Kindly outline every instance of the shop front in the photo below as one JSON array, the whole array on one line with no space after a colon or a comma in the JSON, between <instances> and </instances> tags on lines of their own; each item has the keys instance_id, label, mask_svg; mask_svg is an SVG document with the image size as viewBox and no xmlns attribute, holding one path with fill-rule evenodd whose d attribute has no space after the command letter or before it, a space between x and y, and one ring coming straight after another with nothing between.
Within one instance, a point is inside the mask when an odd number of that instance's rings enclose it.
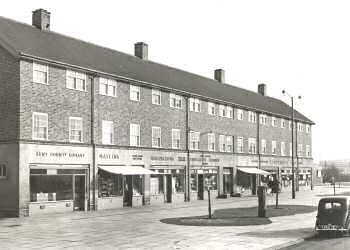
<instances>
[{"instance_id":1,"label":"shop front","mask_svg":"<svg viewBox=\"0 0 350 250\"><path fill-rule=\"evenodd\" d=\"M206 200L208 197L208 190L209 188L212 196L213 197L218 197L218 167L192 167L191 170L190 187L191 185L191 198L194 200Z\"/></svg>"},{"instance_id":2,"label":"shop front","mask_svg":"<svg viewBox=\"0 0 350 250\"><path fill-rule=\"evenodd\" d=\"M30 215L50 213L56 213L78 211L85 211L90 209L91 192L90 159L91 153L90 148L86 147L57 146L45 145L34 145L22 144L20 147L22 153L20 159L20 178L21 182L20 189L20 204L23 215Z\"/></svg>"}]
</instances>

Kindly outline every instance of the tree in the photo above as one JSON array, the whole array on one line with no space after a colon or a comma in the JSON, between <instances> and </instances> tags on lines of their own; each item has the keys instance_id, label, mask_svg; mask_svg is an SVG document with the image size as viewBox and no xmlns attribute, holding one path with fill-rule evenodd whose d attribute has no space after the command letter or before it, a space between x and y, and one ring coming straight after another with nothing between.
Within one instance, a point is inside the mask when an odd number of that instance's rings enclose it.
<instances>
[{"instance_id":1,"label":"tree","mask_svg":"<svg viewBox=\"0 0 350 250\"><path fill-rule=\"evenodd\" d=\"M334 177L336 181L339 181L340 175L340 171L333 163L332 165L324 167L322 170L323 180L324 184L326 182L330 182L332 181L332 177Z\"/></svg>"}]
</instances>

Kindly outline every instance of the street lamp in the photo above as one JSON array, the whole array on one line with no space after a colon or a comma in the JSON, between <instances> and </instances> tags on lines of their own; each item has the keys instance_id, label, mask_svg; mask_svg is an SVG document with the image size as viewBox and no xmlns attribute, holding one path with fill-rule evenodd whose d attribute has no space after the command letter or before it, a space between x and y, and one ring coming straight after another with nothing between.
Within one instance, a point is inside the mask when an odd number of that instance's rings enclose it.
<instances>
[{"instance_id":1,"label":"street lamp","mask_svg":"<svg viewBox=\"0 0 350 250\"><path fill-rule=\"evenodd\" d=\"M286 95L290 97L291 99L291 121L292 119L291 129L292 135L291 133L292 149L292 199L295 199L295 177L294 160L294 146L295 148L294 141L294 97L284 90L282 92L283 95ZM298 96L298 99L301 99L301 96Z\"/></svg>"}]
</instances>

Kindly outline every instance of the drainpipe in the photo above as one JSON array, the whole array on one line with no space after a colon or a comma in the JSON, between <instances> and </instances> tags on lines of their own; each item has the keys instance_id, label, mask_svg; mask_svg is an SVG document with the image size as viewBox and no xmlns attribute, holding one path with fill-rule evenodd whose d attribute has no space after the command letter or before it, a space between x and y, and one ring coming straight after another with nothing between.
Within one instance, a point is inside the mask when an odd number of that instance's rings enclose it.
<instances>
[{"instance_id":1,"label":"drainpipe","mask_svg":"<svg viewBox=\"0 0 350 250\"><path fill-rule=\"evenodd\" d=\"M299 190L299 163L298 146L298 126L296 126L295 132L295 136L296 152L296 184L295 182L296 186L295 186L297 193Z\"/></svg>"},{"instance_id":2,"label":"drainpipe","mask_svg":"<svg viewBox=\"0 0 350 250\"><path fill-rule=\"evenodd\" d=\"M96 167L95 150L96 152L95 138L94 123L95 119L94 118L95 112L94 107L95 109L95 90L94 86L95 86L94 82L96 78L96 75L95 75L90 78L91 80L91 110L90 115L91 115L90 119L91 123L90 122L91 135L92 155L92 159L93 171L92 175L93 183L93 189L92 187L93 195L93 210L96 210Z\"/></svg>"},{"instance_id":3,"label":"drainpipe","mask_svg":"<svg viewBox=\"0 0 350 250\"><path fill-rule=\"evenodd\" d=\"M186 177L186 184L187 193L185 189L185 201L190 201L190 196L191 192L190 183L191 174L190 163L190 159L189 140L189 102L189 98L187 97L185 97L186 103L186 148L187 156Z\"/></svg>"},{"instance_id":4,"label":"drainpipe","mask_svg":"<svg viewBox=\"0 0 350 250\"><path fill-rule=\"evenodd\" d=\"M257 146L258 162L258 168L261 169L261 160L260 143L260 114L258 111L257 116ZM258 175L258 178L257 181L259 187L261 184L261 180L260 175Z\"/></svg>"}]
</instances>

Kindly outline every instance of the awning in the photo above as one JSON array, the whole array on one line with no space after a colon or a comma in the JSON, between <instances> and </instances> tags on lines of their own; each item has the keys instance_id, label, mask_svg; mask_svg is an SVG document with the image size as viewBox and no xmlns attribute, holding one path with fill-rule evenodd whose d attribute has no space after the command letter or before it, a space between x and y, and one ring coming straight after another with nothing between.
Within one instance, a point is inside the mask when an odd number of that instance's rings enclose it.
<instances>
[{"instance_id":1,"label":"awning","mask_svg":"<svg viewBox=\"0 0 350 250\"><path fill-rule=\"evenodd\" d=\"M103 165L102 167L100 164L99 168L110 173L116 174L127 175L142 175L159 174L155 172L144 168L139 166L107 166Z\"/></svg>"},{"instance_id":2,"label":"awning","mask_svg":"<svg viewBox=\"0 0 350 250\"><path fill-rule=\"evenodd\" d=\"M243 168L238 168L238 170L239 170L246 173L251 174L269 175L272 174L268 172L257 168L247 168L241 167Z\"/></svg>"}]
</instances>

